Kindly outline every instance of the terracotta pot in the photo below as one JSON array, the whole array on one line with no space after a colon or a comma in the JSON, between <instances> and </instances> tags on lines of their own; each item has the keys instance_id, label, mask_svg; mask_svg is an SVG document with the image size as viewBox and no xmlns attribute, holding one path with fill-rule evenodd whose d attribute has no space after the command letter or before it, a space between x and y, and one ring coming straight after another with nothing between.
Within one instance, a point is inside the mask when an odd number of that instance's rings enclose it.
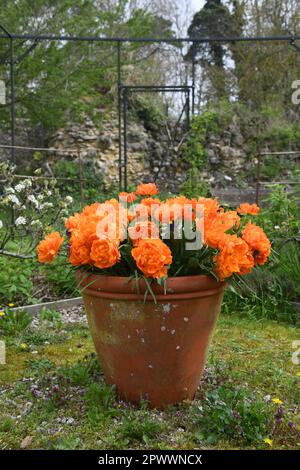
<instances>
[{"instance_id":1,"label":"terracotta pot","mask_svg":"<svg viewBox=\"0 0 300 470\"><path fill-rule=\"evenodd\" d=\"M150 406L159 408L188 399L192 401L204 368L208 348L213 330L220 311L225 283L219 283L209 276L197 276L169 278L167 282L168 294L164 295L161 287L153 283L153 290L156 294L157 304L148 296L144 304L143 297L146 287L144 281L140 282L140 302L136 290L136 283L127 278L87 274L88 273L77 271L77 278L81 288L92 336L102 369L108 383L116 385L120 397L127 401L138 402L143 398L148 400Z\"/></svg>"}]
</instances>

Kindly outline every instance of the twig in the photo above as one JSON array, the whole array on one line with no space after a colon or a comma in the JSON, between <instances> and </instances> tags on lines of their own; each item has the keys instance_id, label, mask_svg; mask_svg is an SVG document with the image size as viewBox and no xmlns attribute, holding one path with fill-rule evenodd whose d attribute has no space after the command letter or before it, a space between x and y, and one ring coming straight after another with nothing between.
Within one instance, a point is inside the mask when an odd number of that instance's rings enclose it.
<instances>
[{"instance_id":1,"label":"twig","mask_svg":"<svg viewBox=\"0 0 300 470\"><path fill-rule=\"evenodd\" d=\"M3 255L12 257L22 259L31 259L35 258L36 255L35 254L29 255L24 255L11 252L4 250L0 250L0 256L1 254Z\"/></svg>"}]
</instances>

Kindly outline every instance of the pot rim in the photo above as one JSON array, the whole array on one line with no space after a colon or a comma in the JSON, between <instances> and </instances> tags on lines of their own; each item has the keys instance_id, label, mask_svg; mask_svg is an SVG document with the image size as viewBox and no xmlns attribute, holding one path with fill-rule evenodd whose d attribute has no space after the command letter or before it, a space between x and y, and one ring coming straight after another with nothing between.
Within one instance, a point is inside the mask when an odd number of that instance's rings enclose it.
<instances>
[{"instance_id":1,"label":"pot rim","mask_svg":"<svg viewBox=\"0 0 300 470\"><path fill-rule=\"evenodd\" d=\"M130 279L130 276L120 276L110 275L98 273L89 272L89 271L82 269L77 269L76 272L85 273L91 276L98 276L102 278L110 278L120 280L126 279ZM220 283L224 284L224 282L215 280L213 276L202 274L198 275L182 276L171 276L166 279L168 280L172 279L176 279L187 280L193 278L207 278L212 279L217 283L222 284Z\"/></svg>"},{"instance_id":2,"label":"pot rim","mask_svg":"<svg viewBox=\"0 0 300 470\"><path fill-rule=\"evenodd\" d=\"M82 269L77 269L76 275L78 286L81 291L83 296L96 297L124 300L142 300L147 290L147 285L143 279L140 279L139 284L140 295L138 295L136 288L136 280L126 276L110 276L97 273L90 273ZM223 293L226 286L226 282L216 281L212 276L201 274L202 275L187 276L169 277L166 282L168 291L164 294L163 288L157 283L151 285L151 288L155 295L156 300L160 301L192 299L192 298L207 297ZM145 299L153 301L150 292Z\"/></svg>"}]
</instances>

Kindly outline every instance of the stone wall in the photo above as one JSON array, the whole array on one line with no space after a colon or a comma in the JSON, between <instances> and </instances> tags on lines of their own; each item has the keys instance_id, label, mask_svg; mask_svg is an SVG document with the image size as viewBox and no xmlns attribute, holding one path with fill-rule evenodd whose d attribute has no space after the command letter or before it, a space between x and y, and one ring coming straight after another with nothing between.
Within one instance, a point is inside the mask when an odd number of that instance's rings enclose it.
<instances>
[{"instance_id":1,"label":"stone wall","mask_svg":"<svg viewBox=\"0 0 300 470\"><path fill-rule=\"evenodd\" d=\"M254 162L252 158L252 149L249 145L247 138L243 135L241 127L234 117L227 129L222 130L220 134L216 135L209 133L207 137L206 147L207 163L205 169L201 172L201 176L205 181L209 182L212 187L225 187L231 184L236 185L244 183L251 183L251 177Z\"/></svg>"},{"instance_id":2,"label":"stone wall","mask_svg":"<svg viewBox=\"0 0 300 470\"><path fill-rule=\"evenodd\" d=\"M205 145L207 160L199 174L199 179L209 183L215 193L219 191L223 193L238 190L242 193L247 189L253 191L255 180L255 164L253 144L257 129L256 119L242 114L233 114L225 128L220 127L217 133L208 132ZM69 157L76 161L78 157L77 148L79 147L83 163L93 161L93 166L102 178L107 189L119 183L119 177L118 118L116 112L112 112L100 126L96 126L88 116L82 124L72 124L55 132L49 139L38 129L26 131L26 122L18 126L22 133L18 132L17 137L18 145L44 146L53 147L62 152L56 153L56 159ZM182 147L178 145L185 131L180 131L177 141L170 147L166 131L162 129L154 135L145 129L144 125L129 118L127 130L128 143L127 166L128 184L135 185L140 182L156 181L160 189L178 192L187 175L189 164L182 159ZM51 172L51 165L55 157L48 154L46 161L45 170ZM32 151L28 156L22 151L22 162L28 163L33 156ZM7 135L0 136L2 142L7 141ZM172 129L172 121L168 124ZM66 148L71 151L65 152Z\"/></svg>"},{"instance_id":3,"label":"stone wall","mask_svg":"<svg viewBox=\"0 0 300 470\"><path fill-rule=\"evenodd\" d=\"M77 149L80 149L82 161L92 160L102 176L107 188L119 183L119 169L118 165L119 153L119 135L117 114L112 113L107 120L103 122L99 128L87 117L82 125L76 124L57 131L50 139L49 146L63 151L57 156L78 158ZM134 185L140 182L152 181L156 180L159 186L174 191L182 184L186 176L186 164L180 161L180 155L170 148L166 151L167 145L162 134L155 137L140 124L135 122L128 122L127 129L127 175L128 183ZM70 152L64 152L70 148Z\"/></svg>"},{"instance_id":4,"label":"stone wall","mask_svg":"<svg viewBox=\"0 0 300 470\"><path fill-rule=\"evenodd\" d=\"M51 147L63 150L68 149L72 149L69 155L77 158L77 148L79 147L82 161L93 160L108 187L118 183L119 178L118 161L119 156L118 143L118 128L116 115L112 115L110 119L103 123L100 129L87 117L82 125L74 125L57 131L52 137L49 143ZM149 164L146 158L148 148L147 147L148 136L143 127L136 124L129 126L128 131L129 150L127 171L129 182L136 183L139 179L141 174L149 171ZM69 154L61 153L62 157Z\"/></svg>"}]
</instances>

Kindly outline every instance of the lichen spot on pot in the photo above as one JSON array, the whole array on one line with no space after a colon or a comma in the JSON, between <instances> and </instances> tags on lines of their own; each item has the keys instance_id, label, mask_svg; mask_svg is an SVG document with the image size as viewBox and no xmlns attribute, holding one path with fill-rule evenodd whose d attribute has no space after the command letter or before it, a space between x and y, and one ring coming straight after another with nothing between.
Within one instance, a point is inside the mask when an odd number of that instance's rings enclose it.
<instances>
[{"instance_id":1,"label":"lichen spot on pot","mask_svg":"<svg viewBox=\"0 0 300 470\"><path fill-rule=\"evenodd\" d=\"M183 321L184 319L184 322L188 322L189 320L189 318L188 317L184 317Z\"/></svg>"},{"instance_id":2,"label":"lichen spot on pot","mask_svg":"<svg viewBox=\"0 0 300 470\"><path fill-rule=\"evenodd\" d=\"M162 332L166 330L166 327L165 326L161 326L161 330Z\"/></svg>"},{"instance_id":3,"label":"lichen spot on pot","mask_svg":"<svg viewBox=\"0 0 300 470\"><path fill-rule=\"evenodd\" d=\"M176 330L174 328L172 331L171 329L171 333L173 336L176 332Z\"/></svg>"},{"instance_id":4,"label":"lichen spot on pot","mask_svg":"<svg viewBox=\"0 0 300 470\"><path fill-rule=\"evenodd\" d=\"M162 306L164 314L165 313L170 313L171 309L171 304L169 303L167 304L163 304Z\"/></svg>"},{"instance_id":5,"label":"lichen spot on pot","mask_svg":"<svg viewBox=\"0 0 300 470\"><path fill-rule=\"evenodd\" d=\"M153 369L154 367L151 363L150 365L149 363L148 368Z\"/></svg>"},{"instance_id":6,"label":"lichen spot on pot","mask_svg":"<svg viewBox=\"0 0 300 470\"><path fill-rule=\"evenodd\" d=\"M176 350L179 350L180 348L180 346L178 344L176 347Z\"/></svg>"},{"instance_id":7,"label":"lichen spot on pot","mask_svg":"<svg viewBox=\"0 0 300 470\"><path fill-rule=\"evenodd\" d=\"M102 343L105 344L117 344L118 342L116 338L113 335L106 331L99 331L97 335Z\"/></svg>"},{"instance_id":8,"label":"lichen spot on pot","mask_svg":"<svg viewBox=\"0 0 300 470\"><path fill-rule=\"evenodd\" d=\"M111 314L111 318L113 321L134 320L143 320L143 316L140 310L136 310L133 305L129 302L123 302L119 303L117 302L113 302L115 303L110 303Z\"/></svg>"}]
</instances>

